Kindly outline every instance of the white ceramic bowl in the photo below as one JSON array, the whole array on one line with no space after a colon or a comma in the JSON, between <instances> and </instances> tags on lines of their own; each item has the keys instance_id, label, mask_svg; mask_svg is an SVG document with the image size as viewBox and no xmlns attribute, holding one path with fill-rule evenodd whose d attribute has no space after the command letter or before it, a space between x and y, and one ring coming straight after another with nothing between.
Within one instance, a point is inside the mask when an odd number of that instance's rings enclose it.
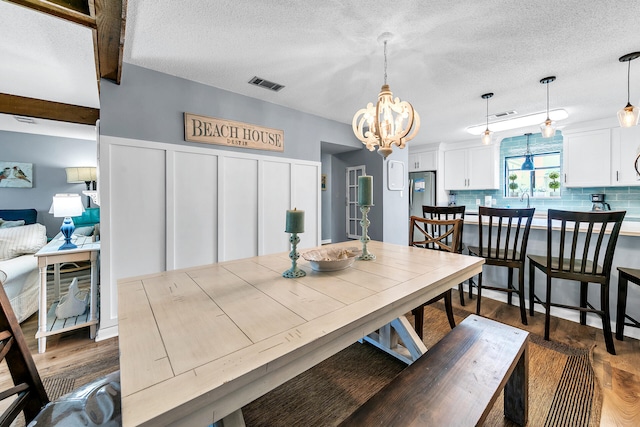
<instances>
[{"instance_id":1,"label":"white ceramic bowl","mask_svg":"<svg viewBox=\"0 0 640 427\"><path fill-rule=\"evenodd\" d=\"M301 254L302 257L310 263L312 269L316 271L335 271L345 269L351 266L355 260L355 258L362 252L358 248L352 247L347 248L336 249L320 249L308 251Z\"/></svg>"}]
</instances>

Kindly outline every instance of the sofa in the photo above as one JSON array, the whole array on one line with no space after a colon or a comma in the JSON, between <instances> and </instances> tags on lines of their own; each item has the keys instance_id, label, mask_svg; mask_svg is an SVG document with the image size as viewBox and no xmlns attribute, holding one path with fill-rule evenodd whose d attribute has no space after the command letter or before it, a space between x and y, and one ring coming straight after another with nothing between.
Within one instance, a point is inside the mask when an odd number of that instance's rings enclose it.
<instances>
[{"instance_id":1,"label":"sofa","mask_svg":"<svg viewBox=\"0 0 640 427\"><path fill-rule=\"evenodd\" d=\"M19 322L24 321L38 310L39 276L37 261L33 254L47 244L46 227L36 222L37 214L36 209L21 209L19 210L0 210L0 270L6 274L7 278L3 285L12 307Z\"/></svg>"}]
</instances>

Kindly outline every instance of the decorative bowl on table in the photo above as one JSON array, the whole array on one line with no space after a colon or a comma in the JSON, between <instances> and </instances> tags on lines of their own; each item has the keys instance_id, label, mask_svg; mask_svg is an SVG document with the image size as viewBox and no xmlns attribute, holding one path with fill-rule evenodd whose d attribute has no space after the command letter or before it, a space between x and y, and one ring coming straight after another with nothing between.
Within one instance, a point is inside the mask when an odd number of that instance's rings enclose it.
<instances>
[{"instance_id":1,"label":"decorative bowl on table","mask_svg":"<svg viewBox=\"0 0 640 427\"><path fill-rule=\"evenodd\" d=\"M310 263L312 269L316 271L335 271L344 269L350 267L353 263L356 257L361 254L361 250L355 247L350 247L346 248L318 249L305 252L300 255Z\"/></svg>"}]
</instances>

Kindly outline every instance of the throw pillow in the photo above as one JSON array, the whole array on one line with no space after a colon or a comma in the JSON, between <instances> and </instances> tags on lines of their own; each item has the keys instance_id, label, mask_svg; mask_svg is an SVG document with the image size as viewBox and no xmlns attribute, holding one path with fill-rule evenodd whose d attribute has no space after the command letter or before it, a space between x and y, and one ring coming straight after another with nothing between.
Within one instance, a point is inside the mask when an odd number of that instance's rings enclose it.
<instances>
[{"instance_id":1,"label":"throw pillow","mask_svg":"<svg viewBox=\"0 0 640 427\"><path fill-rule=\"evenodd\" d=\"M31 254L35 253L47 244L46 227L38 223L18 227L4 228L0 228L0 260L8 260L24 254Z\"/></svg>"},{"instance_id":2,"label":"throw pillow","mask_svg":"<svg viewBox=\"0 0 640 427\"><path fill-rule=\"evenodd\" d=\"M23 220L18 220L12 221L4 220L0 218L0 228L7 228L21 226L25 225L25 221Z\"/></svg>"}]
</instances>

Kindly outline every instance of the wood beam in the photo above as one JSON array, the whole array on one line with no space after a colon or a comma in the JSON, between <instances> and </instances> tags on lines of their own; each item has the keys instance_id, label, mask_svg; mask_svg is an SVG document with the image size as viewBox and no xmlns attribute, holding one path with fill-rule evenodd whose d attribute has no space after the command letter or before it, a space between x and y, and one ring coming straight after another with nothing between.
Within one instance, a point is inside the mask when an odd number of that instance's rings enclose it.
<instances>
[{"instance_id":1,"label":"wood beam","mask_svg":"<svg viewBox=\"0 0 640 427\"><path fill-rule=\"evenodd\" d=\"M96 19L90 15L87 0L77 1L54 0L50 1L42 0L6 0L6 1L66 20L94 29L97 27ZM82 4L83 6L78 6Z\"/></svg>"},{"instance_id":2,"label":"wood beam","mask_svg":"<svg viewBox=\"0 0 640 427\"><path fill-rule=\"evenodd\" d=\"M99 70L100 77L109 79L120 85L122 65L126 16L127 0L92 0L94 4L97 27L95 41L95 47Z\"/></svg>"},{"instance_id":3,"label":"wood beam","mask_svg":"<svg viewBox=\"0 0 640 427\"><path fill-rule=\"evenodd\" d=\"M0 93L0 113L25 116L53 120L90 125L94 125L99 117L100 110L98 109L55 102Z\"/></svg>"}]
</instances>

